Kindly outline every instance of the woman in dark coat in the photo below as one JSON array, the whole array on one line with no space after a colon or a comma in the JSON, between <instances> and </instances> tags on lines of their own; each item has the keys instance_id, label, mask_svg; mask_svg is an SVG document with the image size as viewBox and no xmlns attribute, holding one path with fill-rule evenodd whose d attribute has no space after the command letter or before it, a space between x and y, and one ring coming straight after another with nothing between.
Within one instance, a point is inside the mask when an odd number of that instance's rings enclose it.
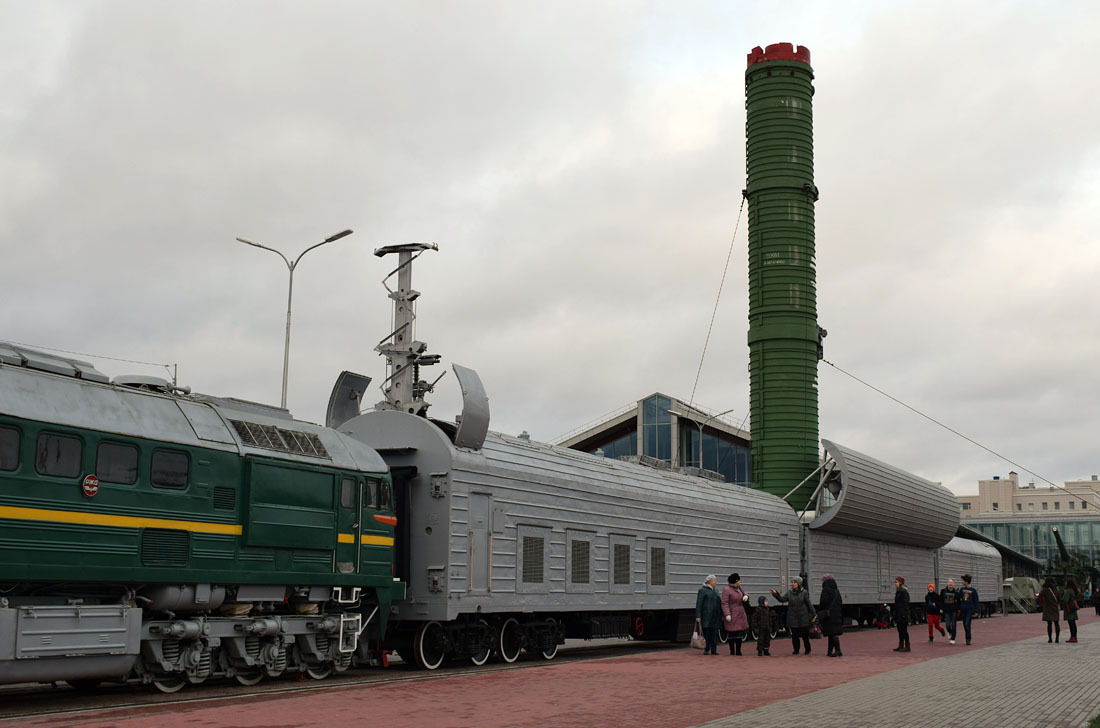
<instances>
[{"instance_id":1,"label":"woman in dark coat","mask_svg":"<svg viewBox=\"0 0 1100 728\"><path fill-rule=\"evenodd\" d=\"M1047 577L1039 594L1038 598L1042 608L1042 619L1047 623L1048 643L1059 641L1060 633L1059 613L1060 597L1055 581L1052 577Z\"/></svg>"},{"instance_id":2,"label":"woman in dark coat","mask_svg":"<svg viewBox=\"0 0 1100 728\"><path fill-rule=\"evenodd\" d=\"M1070 638L1066 641L1069 643L1077 643L1077 630L1078 610L1083 599L1083 595L1076 583L1072 578L1068 578L1065 583L1065 589L1062 596L1062 604L1064 608L1064 616L1069 626L1070 632Z\"/></svg>"},{"instance_id":3,"label":"woman in dark coat","mask_svg":"<svg viewBox=\"0 0 1100 728\"><path fill-rule=\"evenodd\" d=\"M910 606L910 597L903 577L898 576L894 583L896 588L893 614L899 637L899 646L893 651L904 652L911 651L908 625Z\"/></svg>"},{"instance_id":4,"label":"woman in dark coat","mask_svg":"<svg viewBox=\"0 0 1100 728\"><path fill-rule=\"evenodd\" d=\"M722 615L720 595L715 590L717 579L715 575L708 575L703 585L697 593L696 614L696 620L706 641L705 654L717 655L717 638Z\"/></svg>"},{"instance_id":5,"label":"woman in dark coat","mask_svg":"<svg viewBox=\"0 0 1100 728\"><path fill-rule=\"evenodd\" d=\"M807 591L802 588L802 580L798 577L791 577L791 589L782 595L772 588L771 593L778 601L787 603L787 626L792 640L793 654L799 654L799 638L805 646L804 654L809 655L811 651L809 636L809 627L816 618L816 613Z\"/></svg>"},{"instance_id":6,"label":"woman in dark coat","mask_svg":"<svg viewBox=\"0 0 1100 728\"><path fill-rule=\"evenodd\" d=\"M839 639L843 627L842 610L842 598L835 580L831 574L825 574L823 578L822 589L819 602L818 613L822 634L828 638L828 657L842 657Z\"/></svg>"}]
</instances>

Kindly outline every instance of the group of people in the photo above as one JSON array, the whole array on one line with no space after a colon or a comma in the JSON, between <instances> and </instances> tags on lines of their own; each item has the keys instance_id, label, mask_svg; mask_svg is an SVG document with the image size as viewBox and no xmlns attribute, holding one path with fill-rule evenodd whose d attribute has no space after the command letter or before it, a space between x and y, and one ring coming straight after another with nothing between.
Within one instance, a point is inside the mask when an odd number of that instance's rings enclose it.
<instances>
[{"instance_id":1,"label":"group of people","mask_svg":"<svg viewBox=\"0 0 1100 728\"><path fill-rule=\"evenodd\" d=\"M1059 617L1060 609L1069 626L1070 634L1069 643L1077 643L1077 629L1078 611L1084 604L1084 595L1073 578L1066 578L1064 591L1059 589L1053 577L1047 577L1038 596L1039 603L1042 608L1042 618L1047 624L1048 643L1059 643L1060 631L1060 622Z\"/></svg>"},{"instance_id":2,"label":"group of people","mask_svg":"<svg viewBox=\"0 0 1100 728\"><path fill-rule=\"evenodd\" d=\"M832 574L824 574L822 582L822 592L816 610L799 577L792 578L789 590L782 594L773 589L769 591L776 600L787 604L786 619L794 654L800 654L800 641L806 655L811 654L810 631L815 625L828 640L828 657L843 657L839 638L842 631L842 598ZM705 640L704 654L717 655L718 630L724 626L729 638L730 655L739 655L750 625L750 620L745 608L751 599L741 586L739 573L729 574L727 585L720 594L716 591L717 579L716 575L708 575L697 596L696 623ZM762 595L757 598L757 608L752 610L751 627L756 636L757 656L770 656L770 642L773 625L767 597ZM819 613L822 618L817 626Z\"/></svg>"},{"instance_id":3,"label":"group of people","mask_svg":"<svg viewBox=\"0 0 1100 728\"><path fill-rule=\"evenodd\" d=\"M972 639L971 622L980 609L980 602L977 591L971 584L972 576L965 573L962 577L963 586L957 589L955 579L948 579L947 586L937 592L935 583L929 583L925 594L924 609L927 618L929 642L933 642L937 631L943 636L949 636L949 644L956 644L958 620L962 621L967 645L971 644ZM906 652L912 650L908 632L908 620L910 599L903 576L895 579L895 619L899 635L899 644L895 651Z\"/></svg>"},{"instance_id":4,"label":"group of people","mask_svg":"<svg viewBox=\"0 0 1100 728\"><path fill-rule=\"evenodd\" d=\"M822 576L821 594L816 609L800 577L792 577L789 590L781 594L773 588L769 592L779 602L787 604L786 621L794 655L811 653L811 630L820 630L820 635L828 638L828 657L843 657L839 638L843 630L843 600L834 577L830 573ZM704 654L716 655L719 630L723 625L728 634L730 655L739 655L750 624L746 609L751 599L741 586L739 573L732 573L720 595L717 591L717 576L708 575L698 593L696 607L696 624L705 641ZM955 644L958 620L963 622L967 646L972 643L971 622L980 606L977 590L971 586L971 575L962 575L963 586L957 589L954 579L949 579L946 587L937 593L935 584L928 584L924 606L928 621L929 642L933 641L936 630L943 636L950 635L950 643ZM909 633L910 596L903 576L895 579L894 619L899 640L896 652L911 652ZM751 626L756 635L758 656L770 656L771 614L766 596L759 596L751 615ZM1071 599L1074 609L1071 625L1072 642L1076 642L1076 603ZM1057 608L1053 618L1057 629Z\"/></svg>"}]
</instances>

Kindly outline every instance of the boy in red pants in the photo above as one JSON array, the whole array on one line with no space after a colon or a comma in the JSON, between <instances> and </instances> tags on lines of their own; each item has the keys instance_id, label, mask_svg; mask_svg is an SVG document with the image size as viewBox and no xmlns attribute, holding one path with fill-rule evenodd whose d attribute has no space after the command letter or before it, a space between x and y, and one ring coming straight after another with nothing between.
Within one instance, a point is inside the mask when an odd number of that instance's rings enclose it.
<instances>
[{"instance_id":1,"label":"boy in red pants","mask_svg":"<svg viewBox=\"0 0 1100 728\"><path fill-rule=\"evenodd\" d=\"M944 628L940 626L942 608L941 597L937 592L934 584L928 584L925 602L925 610L927 618L929 642L934 642L934 630L938 630L942 637L946 635Z\"/></svg>"}]
</instances>

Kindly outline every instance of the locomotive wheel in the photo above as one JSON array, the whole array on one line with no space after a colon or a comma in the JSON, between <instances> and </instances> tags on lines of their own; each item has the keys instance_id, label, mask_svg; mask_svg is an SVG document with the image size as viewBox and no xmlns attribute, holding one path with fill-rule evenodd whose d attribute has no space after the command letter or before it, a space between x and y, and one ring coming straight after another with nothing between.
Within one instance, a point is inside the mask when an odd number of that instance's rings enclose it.
<instances>
[{"instance_id":1,"label":"locomotive wheel","mask_svg":"<svg viewBox=\"0 0 1100 728\"><path fill-rule=\"evenodd\" d=\"M413 645L415 664L422 669L431 670L437 669L443 662L446 655L446 636L443 628L436 620L422 624L415 634Z\"/></svg>"},{"instance_id":2,"label":"locomotive wheel","mask_svg":"<svg viewBox=\"0 0 1100 728\"><path fill-rule=\"evenodd\" d=\"M516 618L508 618L499 627L496 640L496 650L501 660L506 663L513 663L518 659L522 646L522 634Z\"/></svg>"},{"instance_id":3,"label":"locomotive wheel","mask_svg":"<svg viewBox=\"0 0 1100 728\"><path fill-rule=\"evenodd\" d=\"M554 636L554 642L552 646L546 649L540 650L540 655L546 660L551 660L555 658L558 652L559 647L556 641L556 624L553 619L548 619L547 621Z\"/></svg>"},{"instance_id":4,"label":"locomotive wheel","mask_svg":"<svg viewBox=\"0 0 1100 728\"><path fill-rule=\"evenodd\" d=\"M258 684L263 678L264 674L261 669L258 668L246 671L239 671L234 674L234 678L240 685L248 687Z\"/></svg>"},{"instance_id":5,"label":"locomotive wheel","mask_svg":"<svg viewBox=\"0 0 1100 728\"><path fill-rule=\"evenodd\" d=\"M471 655L470 659L473 665L478 666L482 666L487 663L492 653L492 645L487 645L479 652ZM481 619L477 624L486 633L490 631L489 625L485 620Z\"/></svg>"},{"instance_id":6,"label":"locomotive wheel","mask_svg":"<svg viewBox=\"0 0 1100 728\"><path fill-rule=\"evenodd\" d=\"M169 694L175 693L179 691L188 684L187 680L182 676L178 675L166 675L154 679L152 682L153 687L158 691L162 693Z\"/></svg>"}]
</instances>

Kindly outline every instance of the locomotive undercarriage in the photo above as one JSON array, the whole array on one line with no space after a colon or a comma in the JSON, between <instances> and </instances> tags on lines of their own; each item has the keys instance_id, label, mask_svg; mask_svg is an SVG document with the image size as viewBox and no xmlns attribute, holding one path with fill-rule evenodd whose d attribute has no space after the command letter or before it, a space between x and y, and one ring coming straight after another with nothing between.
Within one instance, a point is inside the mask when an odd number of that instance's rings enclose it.
<instances>
[{"instance_id":1,"label":"locomotive undercarriage","mask_svg":"<svg viewBox=\"0 0 1100 728\"><path fill-rule=\"evenodd\" d=\"M378 640L378 606L361 597L359 589L324 588L325 601L297 597L310 594L308 589L296 591L283 601L224 603L220 597L205 608L179 597L171 609L154 610L149 590L120 588L79 596L71 589L43 586L31 590L18 585L7 585L9 596L0 597L0 677L5 682L66 682L85 689L105 681L136 682L170 693L211 678L231 678L246 686L287 673L303 673L317 680L355 665L378 664L380 653L367 647ZM180 594L211 593L201 586L177 589ZM223 597L226 590L216 586L211 592Z\"/></svg>"}]
</instances>

